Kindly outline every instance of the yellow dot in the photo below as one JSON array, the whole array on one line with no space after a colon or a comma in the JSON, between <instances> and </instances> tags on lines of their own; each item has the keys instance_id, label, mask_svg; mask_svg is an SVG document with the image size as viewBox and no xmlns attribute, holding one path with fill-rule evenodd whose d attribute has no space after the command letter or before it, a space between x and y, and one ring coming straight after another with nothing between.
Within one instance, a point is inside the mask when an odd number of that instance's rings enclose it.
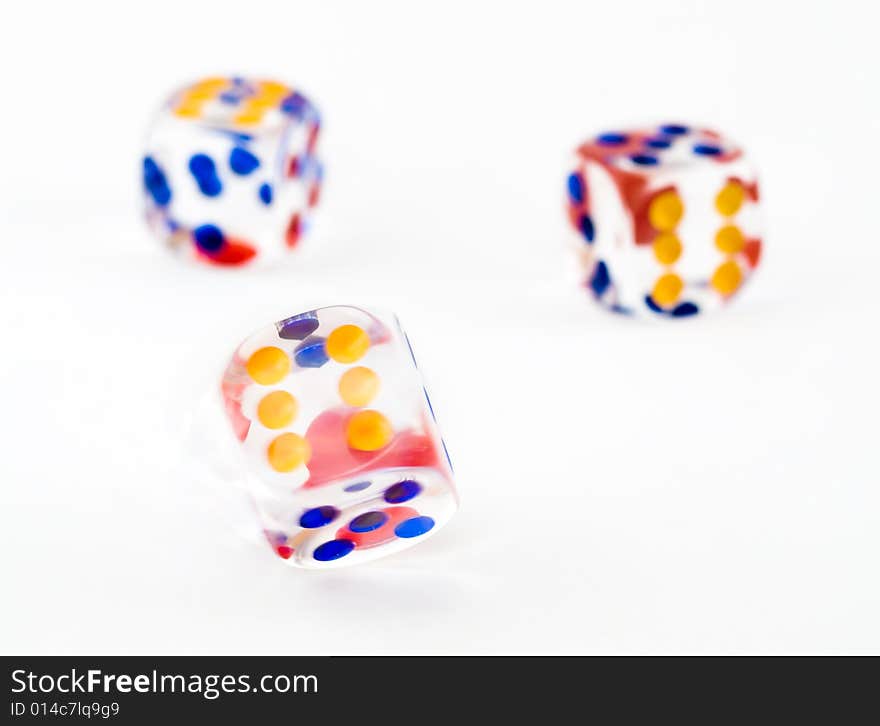
<instances>
[{"instance_id":1,"label":"yellow dot","mask_svg":"<svg viewBox=\"0 0 880 726\"><path fill-rule=\"evenodd\" d=\"M214 98L223 90L223 86L207 86L197 85L190 88L185 91L182 98L191 101L201 101L203 102Z\"/></svg>"},{"instance_id":2,"label":"yellow dot","mask_svg":"<svg viewBox=\"0 0 880 726\"><path fill-rule=\"evenodd\" d=\"M668 265L672 264L680 257L682 250L682 245L678 237L674 233L668 232L658 234L653 243L653 251L656 258L661 264Z\"/></svg>"},{"instance_id":3,"label":"yellow dot","mask_svg":"<svg viewBox=\"0 0 880 726\"><path fill-rule=\"evenodd\" d=\"M743 248L745 243L744 236L740 229L734 225L726 225L718 230L715 237L715 247L724 253L733 254L740 252Z\"/></svg>"},{"instance_id":4,"label":"yellow dot","mask_svg":"<svg viewBox=\"0 0 880 726\"><path fill-rule=\"evenodd\" d=\"M339 363L353 363L362 357L369 347L370 341L366 332L361 328L355 325L342 325L331 332L327 338L325 345L328 356Z\"/></svg>"},{"instance_id":5,"label":"yellow dot","mask_svg":"<svg viewBox=\"0 0 880 726\"><path fill-rule=\"evenodd\" d=\"M233 122L242 125L253 125L257 124L262 120L265 110L264 108L253 108L255 109L246 110L240 113L233 118Z\"/></svg>"},{"instance_id":6,"label":"yellow dot","mask_svg":"<svg viewBox=\"0 0 880 726\"><path fill-rule=\"evenodd\" d=\"M290 88L284 84L274 81L267 80L259 82L259 88L261 93L276 100L281 98L290 94Z\"/></svg>"},{"instance_id":7,"label":"yellow dot","mask_svg":"<svg viewBox=\"0 0 880 726\"><path fill-rule=\"evenodd\" d=\"M684 286L682 279L677 275L673 273L668 273L661 276L656 282L652 292L652 298L658 305L663 306L674 304L679 298Z\"/></svg>"},{"instance_id":8,"label":"yellow dot","mask_svg":"<svg viewBox=\"0 0 880 726\"><path fill-rule=\"evenodd\" d=\"M182 97L186 101L205 101L213 98L228 85L228 80L220 78L210 78L196 83L185 90Z\"/></svg>"},{"instance_id":9,"label":"yellow dot","mask_svg":"<svg viewBox=\"0 0 880 726\"><path fill-rule=\"evenodd\" d=\"M203 79L193 84L190 88L190 90L205 90L218 91L228 85L230 81L226 78L220 77L212 77Z\"/></svg>"},{"instance_id":10,"label":"yellow dot","mask_svg":"<svg viewBox=\"0 0 880 726\"><path fill-rule=\"evenodd\" d=\"M287 426L294 420L298 411L298 403L295 397L286 391L278 390L267 394L259 403L257 409L257 415L261 423L269 429L278 429Z\"/></svg>"},{"instance_id":11,"label":"yellow dot","mask_svg":"<svg viewBox=\"0 0 880 726\"><path fill-rule=\"evenodd\" d=\"M725 216L732 216L740 209L745 199L745 190L741 184L734 181L730 181L720 190L715 199L715 206L719 213Z\"/></svg>"},{"instance_id":12,"label":"yellow dot","mask_svg":"<svg viewBox=\"0 0 880 726\"><path fill-rule=\"evenodd\" d=\"M279 382L289 373L291 365L290 360L286 353L277 347L269 346L260 349L252 354L246 364L246 368L251 378L258 383L265 385L270 385Z\"/></svg>"},{"instance_id":13,"label":"yellow dot","mask_svg":"<svg viewBox=\"0 0 880 726\"><path fill-rule=\"evenodd\" d=\"M180 117L187 118L197 118L201 116L202 106L201 102L182 102L174 108L174 114Z\"/></svg>"},{"instance_id":14,"label":"yellow dot","mask_svg":"<svg viewBox=\"0 0 880 726\"><path fill-rule=\"evenodd\" d=\"M352 406L366 406L377 395L380 385L380 377L368 367L358 366L347 371L341 376L338 387L339 393L344 402Z\"/></svg>"},{"instance_id":15,"label":"yellow dot","mask_svg":"<svg viewBox=\"0 0 880 726\"><path fill-rule=\"evenodd\" d=\"M714 272L710 281L713 288L723 295L729 295L736 291L742 282L742 271L736 262L732 260L728 260L720 265Z\"/></svg>"},{"instance_id":16,"label":"yellow dot","mask_svg":"<svg viewBox=\"0 0 880 726\"><path fill-rule=\"evenodd\" d=\"M295 433L284 433L275 438L269 445L267 451L268 460L274 470L284 473L292 471L301 465L307 463L311 455L311 448L307 440Z\"/></svg>"},{"instance_id":17,"label":"yellow dot","mask_svg":"<svg viewBox=\"0 0 880 726\"><path fill-rule=\"evenodd\" d=\"M680 197L675 191L669 190L656 196L651 202L648 213L651 225L658 231L672 231L682 218L684 211L684 207Z\"/></svg>"},{"instance_id":18,"label":"yellow dot","mask_svg":"<svg viewBox=\"0 0 880 726\"><path fill-rule=\"evenodd\" d=\"M212 89L190 89L182 96L181 103L202 103L211 100L217 95L217 91Z\"/></svg>"},{"instance_id":19,"label":"yellow dot","mask_svg":"<svg viewBox=\"0 0 880 726\"><path fill-rule=\"evenodd\" d=\"M363 451L376 451L386 446L391 440L393 436L393 430L390 423L384 415L374 410L364 410L356 413L349 419L347 430L347 437L348 445L353 449Z\"/></svg>"},{"instance_id":20,"label":"yellow dot","mask_svg":"<svg viewBox=\"0 0 880 726\"><path fill-rule=\"evenodd\" d=\"M277 103L278 100L266 95L260 94L249 98L243 103L242 114L263 113L269 108L273 106Z\"/></svg>"}]
</instances>

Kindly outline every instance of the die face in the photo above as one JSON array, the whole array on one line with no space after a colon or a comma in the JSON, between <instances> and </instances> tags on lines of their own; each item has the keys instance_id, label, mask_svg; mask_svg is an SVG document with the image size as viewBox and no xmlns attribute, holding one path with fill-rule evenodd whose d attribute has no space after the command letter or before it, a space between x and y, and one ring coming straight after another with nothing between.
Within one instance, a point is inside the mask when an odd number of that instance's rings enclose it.
<instances>
[{"instance_id":1,"label":"die face","mask_svg":"<svg viewBox=\"0 0 880 726\"><path fill-rule=\"evenodd\" d=\"M317 205L323 170L315 152L321 122L315 109L302 95L274 81L235 79L206 79L178 91L165 103L150 131L143 161L143 184L147 221L154 232L182 254L205 264L231 266L275 260L299 243L308 226L311 210Z\"/></svg>"},{"instance_id":2,"label":"die face","mask_svg":"<svg viewBox=\"0 0 880 726\"><path fill-rule=\"evenodd\" d=\"M675 124L665 124L650 128L601 134L577 148L575 167L568 177L568 211L586 276L586 286L600 303L617 312L665 318L689 317L724 304L739 291L760 261L761 246L758 186L753 168L740 147L714 131Z\"/></svg>"},{"instance_id":3,"label":"die face","mask_svg":"<svg viewBox=\"0 0 880 726\"><path fill-rule=\"evenodd\" d=\"M405 334L397 323L357 308L340 306L318 309L266 326L241 344L225 372L221 388L226 412L244 452L249 487L269 543L278 555L292 565L310 568L336 567L366 561L413 545L439 529L455 513L457 502L448 456Z\"/></svg>"}]
</instances>

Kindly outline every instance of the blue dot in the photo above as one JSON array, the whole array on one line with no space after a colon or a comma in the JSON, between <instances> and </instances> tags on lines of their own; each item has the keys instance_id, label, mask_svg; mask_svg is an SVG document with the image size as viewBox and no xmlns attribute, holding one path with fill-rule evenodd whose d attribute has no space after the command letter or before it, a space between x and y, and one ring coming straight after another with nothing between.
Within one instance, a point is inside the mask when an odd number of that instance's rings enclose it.
<instances>
[{"instance_id":1,"label":"blue dot","mask_svg":"<svg viewBox=\"0 0 880 726\"><path fill-rule=\"evenodd\" d=\"M325 338L316 336L308 338L295 348L294 353L295 362L301 367L308 368L318 368L324 365L329 359L325 349Z\"/></svg>"},{"instance_id":2,"label":"blue dot","mask_svg":"<svg viewBox=\"0 0 880 726\"><path fill-rule=\"evenodd\" d=\"M349 528L352 532L359 533L366 533L380 528L389 518L386 513L377 511L370 511L354 518L349 524Z\"/></svg>"},{"instance_id":3,"label":"blue dot","mask_svg":"<svg viewBox=\"0 0 880 726\"><path fill-rule=\"evenodd\" d=\"M418 516L404 521L397 525L395 529L395 533L398 537L405 538L411 538L419 536L428 532L434 527L435 522L431 517L425 516Z\"/></svg>"},{"instance_id":4,"label":"blue dot","mask_svg":"<svg viewBox=\"0 0 880 726\"><path fill-rule=\"evenodd\" d=\"M220 195L222 191L222 185L218 177L210 177L204 178L198 181L200 190L205 196L211 197L215 197Z\"/></svg>"},{"instance_id":5,"label":"blue dot","mask_svg":"<svg viewBox=\"0 0 880 726\"><path fill-rule=\"evenodd\" d=\"M393 485L386 490L384 494L385 501L389 503L401 503L412 499L420 493L421 487L415 480L404 480Z\"/></svg>"},{"instance_id":6,"label":"blue dot","mask_svg":"<svg viewBox=\"0 0 880 726\"><path fill-rule=\"evenodd\" d=\"M338 516L339 512L334 506L326 505L310 509L303 513L299 521L301 527L310 529L321 527L331 522Z\"/></svg>"},{"instance_id":7,"label":"blue dot","mask_svg":"<svg viewBox=\"0 0 880 726\"><path fill-rule=\"evenodd\" d=\"M171 198L171 191L164 173L158 164L150 157L148 156L143 159L143 172L144 186L153 199L156 204L161 207L167 206Z\"/></svg>"},{"instance_id":8,"label":"blue dot","mask_svg":"<svg viewBox=\"0 0 880 726\"><path fill-rule=\"evenodd\" d=\"M196 246L201 250L207 253L215 253L221 249L225 241L222 231L216 226L212 224L207 224L196 227L193 231L193 235Z\"/></svg>"},{"instance_id":9,"label":"blue dot","mask_svg":"<svg viewBox=\"0 0 880 726\"><path fill-rule=\"evenodd\" d=\"M212 159L206 154L199 153L192 156L189 162L189 169L198 185L200 190L205 196L214 197L219 195L222 191L222 185L216 171L216 167Z\"/></svg>"},{"instance_id":10,"label":"blue dot","mask_svg":"<svg viewBox=\"0 0 880 726\"><path fill-rule=\"evenodd\" d=\"M231 150L229 160L229 165L232 171L239 175L247 175L251 173L260 166L260 160L250 151L240 146L236 146Z\"/></svg>"},{"instance_id":11,"label":"blue dot","mask_svg":"<svg viewBox=\"0 0 880 726\"><path fill-rule=\"evenodd\" d=\"M699 313L699 309L697 305L691 302L682 302L671 311L671 315L674 317L688 317Z\"/></svg>"},{"instance_id":12,"label":"blue dot","mask_svg":"<svg viewBox=\"0 0 880 726\"><path fill-rule=\"evenodd\" d=\"M600 145L613 146L622 145L628 141L628 136L621 133L612 132L602 134L597 137L597 141Z\"/></svg>"},{"instance_id":13,"label":"blue dot","mask_svg":"<svg viewBox=\"0 0 880 726\"><path fill-rule=\"evenodd\" d=\"M588 284L598 298L607 290L611 283L610 275L606 263L600 260L597 264L590 280Z\"/></svg>"},{"instance_id":14,"label":"blue dot","mask_svg":"<svg viewBox=\"0 0 880 726\"><path fill-rule=\"evenodd\" d=\"M296 117L301 117L309 104L305 97L298 93L295 92L283 99L280 105L282 112L292 115Z\"/></svg>"},{"instance_id":15,"label":"blue dot","mask_svg":"<svg viewBox=\"0 0 880 726\"><path fill-rule=\"evenodd\" d=\"M319 326L319 322L316 316L305 314L292 317L275 324L280 338L291 340L302 340L315 331Z\"/></svg>"},{"instance_id":16,"label":"blue dot","mask_svg":"<svg viewBox=\"0 0 880 726\"><path fill-rule=\"evenodd\" d=\"M692 148L695 154L707 156L714 156L722 153L722 149L716 145L708 144L697 144Z\"/></svg>"},{"instance_id":17,"label":"blue dot","mask_svg":"<svg viewBox=\"0 0 880 726\"><path fill-rule=\"evenodd\" d=\"M324 176L324 167L318 160L314 160L309 163L307 168L309 168L314 178L319 181L322 181ZM314 159L314 157L310 157L310 159Z\"/></svg>"},{"instance_id":18,"label":"blue dot","mask_svg":"<svg viewBox=\"0 0 880 726\"><path fill-rule=\"evenodd\" d=\"M367 488L371 485L371 481L361 481L363 482L358 482L345 487L343 491L350 492L354 492L361 491Z\"/></svg>"},{"instance_id":19,"label":"blue dot","mask_svg":"<svg viewBox=\"0 0 880 726\"><path fill-rule=\"evenodd\" d=\"M634 163L641 166L653 166L658 164L658 160L655 156L644 154L637 154L630 156L630 160Z\"/></svg>"},{"instance_id":20,"label":"blue dot","mask_svg":"<svg viewBox=\"0 0 880 726\"><path fill-rule=\"evenodd\" d=\"M672 143L669 139L658 137L654 138L650 138L645 140L644 144L650 148L657 149L669 149Z\"/></svg>"},{"instance_id":21,"label":"blue dot","mask_svg":"<svg viewBox=\"0 0 880 726\"><path fill-rule=\"evenodd\" d=\"M669 124L660 126L660 131L665 134L672 135L681 135L685 134L689 132L689 128L687 126L676 124Z\"/></svg>"},{"instance_id":22,"label":"blue dot","mask_svg":"<svg viewBox=\"0 0 880 726\"><path fill-rule=\"evenodd\" d=\"M272 201L273 195L272 189L271 185L267 183L263 183L260 187L258 192L261 200L265 205L270 205Z\"/></svg>"},{"instance_id":23,"label":"blue dot","mask_svg":"<svg viewBox=\"0 0 880 726\"><path fill-rule=\"evenodd\" d=\"M239 93L232 91L228 91L220 94L219 99L224 103L232 105L238 104L241 99Z\"/></svg>"},{"instance_id":24,"label":"blue dot","mask_svg":"<svg viewBox=\"0 0 880 726\"><path fill-rule=\"evenodd\" d=\"M192 174L197 177L202 176L207 176L216 174L216 167L211 157L206 154L198 153L192 156L189 161L189 169Z\"/></svg>"},{"instance_id":25,"label":"blue dot","mask_svg":"<svg viewBox=\"0 0 880 726\"><path fill-rule=\"evenodd\" d=\"M645 303L648 308L654 312L663 314L666 311L656 303L650 294L645 297Z\"/></svg>"},{"instance_id":26,"label":"blue dot","mask_svg":"<svg viewBox=\"0 0 880 726\"><path fill-rule=\"evenodd\" d=\"M340 539L326 542L316 548L313 553L313 558L319 561L330 561L339 559L350 553L354 548L354 543L349 540Z\"/></svg>"},{"instance_id":27,"label":"blue dot","mask_svg":"<svg viewBox=\"0 0 880 726\"><path fill-rule=\"evenodd\" d=\"M166 185L155 185L147 188L156 204L161 207L167 206L170 202L171 198L171 193L170 188Z\"/></svg>"},{"instance_id":28,"label":"blue dot","mask_svg":"<svg viewBox=\"0 0 880 726\"><path fill-rule=\"evenodd\" d=\"M593 243L595 232L593 221L589 215L583 214L579 220L579 227L582 234L588 243Z\"/></svg>"},{"instance_id":29,"label":"blue dot","mask_svg":"<svg viewBox=\"0 0 880 726\"><path fill-rule=\"evenodd\" d=\"M570 198L576 203L582 203L584 198L584 183L580 174L574 171L568 178L568 190Z\"/></svg>"}]
</instances>

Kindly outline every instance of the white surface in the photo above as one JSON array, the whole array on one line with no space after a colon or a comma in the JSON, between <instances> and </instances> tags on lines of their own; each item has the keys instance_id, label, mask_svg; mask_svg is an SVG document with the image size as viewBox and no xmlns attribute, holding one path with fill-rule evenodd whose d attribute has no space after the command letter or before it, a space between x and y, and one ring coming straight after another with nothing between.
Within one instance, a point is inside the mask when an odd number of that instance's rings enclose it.
<instances>
[{"instance_id":1,"label":"white surface","mask_svg":"<svg viewBox=\"0 0 880 726\"><path fill-rule=\"evenodd\" d=\"M0 562L4 574L0 650L18 653L359 653L880 651L880 465L877 457L879 248L876 209L880 111L876 7L863 3L669 2L536 3L528 10L509 3L194 3L17 5L6 12L2 171L0 297L3 454L0 458ZM410 334L456 468L464 508L437 537L400 555L355 569L313 573L289 570L246 532L251 521L188 465L188 420L236 344L254 328L316 305L352 302L395 309ZM713 124L742 141L761 169L768 225L764 266L737 305L713 317L660 326L621 320L596 308L574 284L577 264L564 245L563 178L569 150L590 132L647 116ZM156 247L138 217L139 142L153 108L176 83L208 72L275 74L310 93L326 115L327 187L312 244L283 268L253 274L188 267Z\"/></svg>"}]
</instances>

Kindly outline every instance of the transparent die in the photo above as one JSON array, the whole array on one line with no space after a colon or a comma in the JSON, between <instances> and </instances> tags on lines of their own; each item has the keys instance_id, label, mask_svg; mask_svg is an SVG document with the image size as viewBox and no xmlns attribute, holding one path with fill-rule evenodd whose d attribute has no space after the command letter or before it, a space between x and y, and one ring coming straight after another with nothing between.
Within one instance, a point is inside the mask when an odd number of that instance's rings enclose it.
<instances>
[{"instance_id":1,"label":"transparent die","mask_svg":"<svg viewBox=\"0 0 880 726\"><path fill-rule=\"evenodd\" d=\"M174 249L192 260L213 265L234 266L278 260L290 249L297 246L310 223L311 214L319 199L323 170L316 151L321 119L316 109L302 94L279 82L263 79L207 78L174 92L162 107L149 130L142 168L146 219L152 231Z\"/></svg>"},{"instance_id":2,"label":"transparent die","mask_svg":"<svg viewBox=\"0 0 880 726\"><path fill-rule=\"evenodd\" d=\"M352 306L326 307L291 317L258 331L240 345L224 373L221 388L226 414L244 453L247 486L268 540L276 554L293 566L323 568L358 563L407 548L439 530L458 508L451 466L407 338L395 319L384 318Z\"/></svg>"},{"instance_id":3,"label":"transparent die","mask_svg":"<svg viewBox=\"0 0 880 726\"><path fill-rule=\"evenodd\" d=\"M689 317L723 305L739 292L760 262L762 245L758 184L753 167L737 144L714 131L677 124L665 124L652 127L600 134L581 145L576 152L574 168L567 178L568 212L588 288L599 303L616 312L671 318Z\"/></svg>"}]
</instances>

